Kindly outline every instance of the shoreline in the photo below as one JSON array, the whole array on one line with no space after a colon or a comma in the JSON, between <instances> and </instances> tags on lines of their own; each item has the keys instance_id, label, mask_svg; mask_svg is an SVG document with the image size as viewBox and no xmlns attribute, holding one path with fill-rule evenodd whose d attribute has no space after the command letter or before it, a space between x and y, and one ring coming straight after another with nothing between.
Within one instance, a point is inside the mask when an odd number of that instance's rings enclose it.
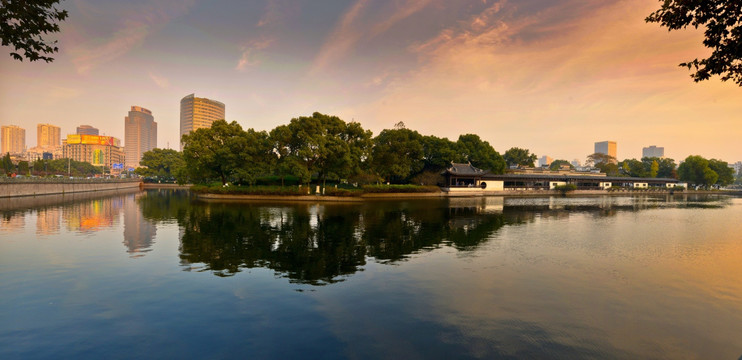
<instances>
[{"instance_id":1,"label":"shoreline","mask_svg":"<svg viewBox=\"0 0 742 360\"><path fill-rule=\"evenodd\" d=\"M264 195L210 194L206 193L196 194L197 199L213 202L224 201L269 201L292 202L348 202L359 203L372 200L402 200L423 199L462 198L528 196L538 197L543 196L563 196L562 192L550 190L522 190L518 191L508 191L469 193L448 193L443 191L435 193L370 193L354 197L314 195ZM564 195L564 197L605 196L669 195L673 196L688 195L742 195L742 191L726 191L692 190L672 193L668 191L648 191L644 190L630 191L583 190L575 190Z\"/></svg>"}]
</instances>

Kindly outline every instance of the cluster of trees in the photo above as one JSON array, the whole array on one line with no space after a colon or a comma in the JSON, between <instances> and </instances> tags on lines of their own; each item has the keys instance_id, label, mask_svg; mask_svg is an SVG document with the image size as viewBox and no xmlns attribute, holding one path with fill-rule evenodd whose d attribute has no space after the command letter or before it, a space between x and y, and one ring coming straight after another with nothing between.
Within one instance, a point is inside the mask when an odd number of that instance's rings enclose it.
<instances>
[{"instance_id":1,"label":"cluster of trees","mask_svg":"<svg viewBox=\"0 0 742 360\"><path fill-rule=\"evenodd\" d=\"M733 169L729 167L727 162L715 159L706 159L700 156L688 156L685 160L678 168L678 172L680 179L694 185L708 187L714 185L725 186L731 184L735 181L734 173Z\"/></svg>"},{"instance_id":2,"label":"cluster of trees","mask_svg":"<svg viewBox=\"0 0 742 360\"><path fill-rule=\"evenodd\" d=\"M667 158L645 157L640 160L629 159L619 162L612 156L596 153L587 157L586 165L596 167L610 176L623 176L653 178L672 178L681 180L693 185L707 187L715 185L724 186L732 184L735 180L734 172L727 162L715 159L707 159L696 155L688 156L678 167L673 159Z\"/></svg>"},{"instance_id":3,"label":"cluster of trees","mask_svg":"<svg viewBox=\"0 0 742 360\"><path fill-rule=\"evenodd\" d=\"M87 162L83 162L65 159L46 160L40 159L29 163L28 161L20 161L16 164L13 163L9 154L5 154L0 161L0 168L3 174L34 175L40 176L55 175L67 175L68 173L73 176L90 176L98 174L102 174L106 169L97 167Z\"/></svg>"},{"instance_id":4,"label":"cluster of trees","mask_svg":"<svg viewBox=\"0 0 742 360\"><path fill-rule=\"evenodd\" d=\"M254 184L259 177L272 175L283 179L290 176L299 179L301 183L309 183L313 178L322 183L331 180L347 179L351 182L365 184L386 181L392 183L417 183L434 186L440 179L440 172L454 162L469 162L476 167L502 174L507 166L506 160L488 142L473 134L461 135L456 142L434 136L426 136L407 128L401 122L375 136L356 122L346 122L337 117L316 112L310 116L294 118L287 124L278 126L270 131L243 130L237 122L215 121L210 128L197 130L182 137L183 149L182 155L174 150L156 150L146 153L140 164L148 168L136 170L141 175L172 177L182 181L204 183L216 180L226 183ZM514 148L508 151L508 160L514 164L533 163L536 157L525 149Z\"/></svg>"}]
</instances>

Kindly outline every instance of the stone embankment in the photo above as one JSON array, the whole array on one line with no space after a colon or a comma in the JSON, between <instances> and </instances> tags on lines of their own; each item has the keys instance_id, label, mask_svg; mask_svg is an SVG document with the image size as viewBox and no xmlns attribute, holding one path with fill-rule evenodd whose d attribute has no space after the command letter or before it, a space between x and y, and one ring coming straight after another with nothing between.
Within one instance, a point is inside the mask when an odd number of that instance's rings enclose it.
<instances>
[{"instance_id":1,"label":"stone embankment","mask_svg":"<svg viewBox=\"0 0 742 360\"><path fill-rule=\"evenodd\" d=\"M65 194L86 192L113 191L139 189L142 183L138 180L120 179L111 180L95 179L56 179L52 180L40 179L17 180L13 179L0 182L0 198L47 195L58 194Z\"/></svg>"}]
</instances>

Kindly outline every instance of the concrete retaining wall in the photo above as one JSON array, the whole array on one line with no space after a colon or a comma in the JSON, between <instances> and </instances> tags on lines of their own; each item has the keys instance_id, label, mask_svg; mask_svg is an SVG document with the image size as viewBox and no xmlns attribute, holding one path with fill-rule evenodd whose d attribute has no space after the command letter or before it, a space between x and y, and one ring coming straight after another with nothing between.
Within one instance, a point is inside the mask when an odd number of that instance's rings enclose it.
<instances>
[{"instance_id":1,"label":"concrete retaining wall","mask_svg":"<svg viewBox=\"0 0 742 360\"><path fill-rule=\"evenodd\" d=\"M84 192L107 191L127 190L140 188L141 181L81 181L47 182L10 182L0 183L0 198L24 196L29 196L76 193Z\"/></svg>"}]
</instances>

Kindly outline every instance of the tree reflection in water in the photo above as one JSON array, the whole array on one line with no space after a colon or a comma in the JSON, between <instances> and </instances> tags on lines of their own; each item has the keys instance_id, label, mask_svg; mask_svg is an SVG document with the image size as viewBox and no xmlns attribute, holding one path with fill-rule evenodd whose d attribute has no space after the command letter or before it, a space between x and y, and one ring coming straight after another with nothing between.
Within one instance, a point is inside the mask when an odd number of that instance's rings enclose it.
<instances>
[{"instance_id":1,"label":"tree reflection in water","mask_svg":"<svg viewBox=\"0 0 742 360\"><path fill-rule=\"evenodd\" d=\"M495 231L504 225L503 214L480 212L476 206L462 207L451 207L445 200L405 202L376 202L361 204L294 204L279 206L271 205L227 203L191 203L185 216L178 217L182 230L180 254L182 265L202 271L213 271L216 276L232 276L244 268L262 267L271 269L295 282L317 285L323 285L341 281L347 276L361 270L369 257L383 263L391 263L402 260L411 254L449 245L461 250L472 249L485 240Z\"/></svg>"},{"instance_id":2,"label":"tree reflection in water","mask_svg":"<svg viewBox=\"0 0 742 360\"><path fill-rule=\"evenodd\" d=\"M336 204L285 203L281 205L261 203L226 203L197 201L189 192L151 191L138 200L144 217L154 222L170 222L177 220L180 230L180 262L187 270L210 271L219 276L232 276L246 268L268 268L293 282L320 285L335 283L362 269L368 259L387 264L403 261L413 254L449 246L461 251L474 250L504 226L530 223L540 218L565 219L579 213L599 217L611 217L626 211L633 212L662 207L682 207L707 206L706 198L689 196L661 197L535 198L460 198L402 201L373 201L351 204Z\"/></svg>"}]
</instances>

